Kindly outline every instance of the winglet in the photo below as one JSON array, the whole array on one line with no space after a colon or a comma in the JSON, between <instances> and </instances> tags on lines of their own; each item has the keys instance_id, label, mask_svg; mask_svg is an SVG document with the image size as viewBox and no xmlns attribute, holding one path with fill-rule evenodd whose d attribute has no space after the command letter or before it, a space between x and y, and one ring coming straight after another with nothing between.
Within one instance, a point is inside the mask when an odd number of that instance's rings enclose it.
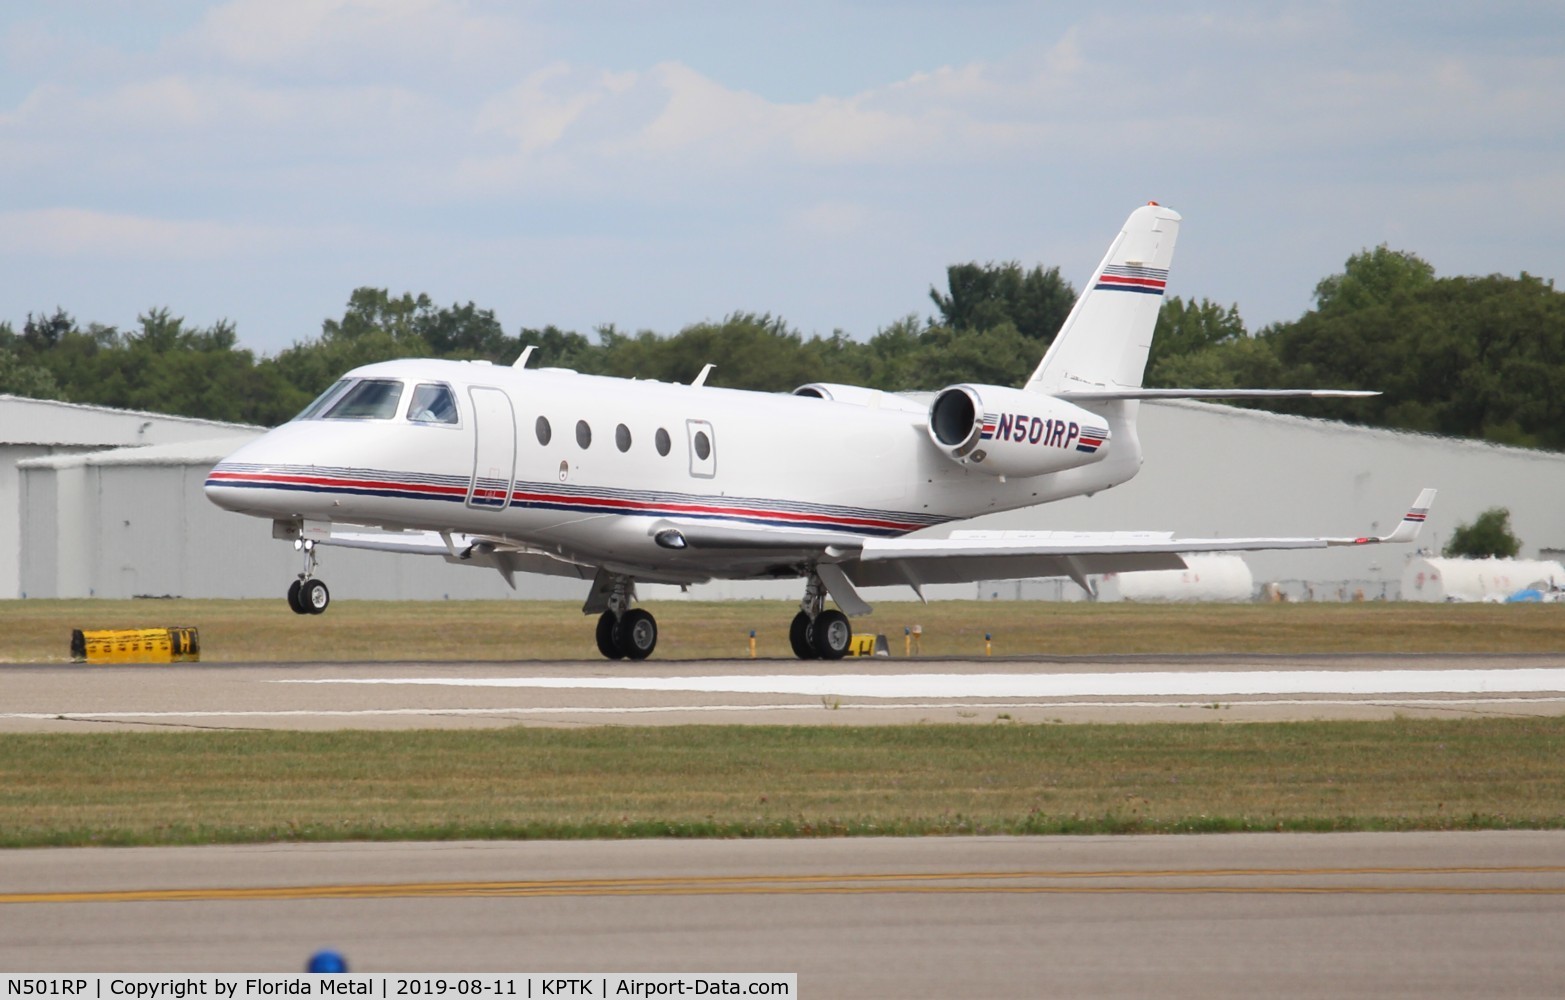
<instances>
[{"instance_id":1,"label":"winglet","mask_svg":"<svg viewBox=\"0 0 1565 1000\"><path fill-rule=\"evenodd\" d=\"M1387 543L1405 543L1413 541L1418 535L1426 519L1437 492L1434 488L1424 488L1396 528L1388 535L1381 537L1370 536L1347 539L1330 539L1327 544L1336 545L1357 545Z\"/></svg>"},{"instance_id":2,"label":"winglet","mask_svg":"<svg viewBox=\"0 0 1565 1000\"><path fill-rule=\"evenodd\" d=\"M1394 531L1381 541L1400 543L1410 542L1417 537L1426 519L1437 492L1434 488L1425 488L1420 493L1412 506Z\"/></svg>"}]
</instances>

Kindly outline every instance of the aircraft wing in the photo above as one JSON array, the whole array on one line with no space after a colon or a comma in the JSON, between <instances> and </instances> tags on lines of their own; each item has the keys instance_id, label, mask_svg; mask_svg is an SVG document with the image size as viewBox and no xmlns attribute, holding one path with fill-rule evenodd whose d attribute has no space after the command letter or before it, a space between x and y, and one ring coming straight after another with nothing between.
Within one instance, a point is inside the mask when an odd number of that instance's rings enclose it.
<instances>
[{"instance_id":1,"label":"aircraft wing","mask_svg":"<svg viewBox=\"0 0 1565 1000\"><path fill-rule=\"evenodd\" d=\"M1416 537L1437 491L1425 488L1393 532L1387 536L1313 537L1177 538L1171 533L1145 532L959 532L946 539L895 538L865 540L857 552L840 561L840 567L852 583L861 586L907 584L916 588L929 583L954 583L988 579L1067 576L1086 588L1088 575L1146 570L1184 568L1183 554L1214 552L1322 548L1338 546L1409 542Z\"/></svg>"},{"instance_id":2,"label":"aircraft wing","mask_svg":"<svg viewBox=\"0 0 1565 1000\"><path fill-rule=\"evenodd\" d=\"M1089 591L1088 575L1185 567L1184 553L1293 549L1409 542L1417 536L1437 491L1424 489L1393 532L1386 536L1308 537L1178 538L1170 532L1101 532L965 531L946 538L878 538L754 527L712 526L694 522L658 521L649 528L658 545L667 549L726 554L756 553L776 563L813 564L834 601L849 615L867 614L871 607L858 596L855 587L907 584L917 591L926 584L1053 576L1070 578Z\"/></svg>"}]
</instances>

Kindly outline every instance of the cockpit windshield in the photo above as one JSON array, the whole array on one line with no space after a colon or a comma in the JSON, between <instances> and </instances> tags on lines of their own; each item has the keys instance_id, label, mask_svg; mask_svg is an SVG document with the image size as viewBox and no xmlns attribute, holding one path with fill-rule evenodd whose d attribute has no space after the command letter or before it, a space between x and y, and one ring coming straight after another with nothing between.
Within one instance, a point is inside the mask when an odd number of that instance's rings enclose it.
<instances>
[{"instance_id":1,"label":"cockpit windshield","mask_svg":"<svg viewBox=\"0 0 1565 1000\"><path fill-rule=\"evenodd\" d=\"M318 418L323 410L335 400L355 380L349 379L342 379L335 382L313 400L306 408L292 419L298 421Z\"/></svg>"},{"instance_id":2,"label":"cockpit windshield","mask_svg":"<svg viewBox=\"0 0 1565 1000\"><path fill-rule=\"evenodd\" d=\"M296 416L293 420L378 420L391 419L397 415L405 383L395 379L344 378L333 384ZM431 424L457 425L460 421L456 397L450 386L443 383L418 383L413 385L406 417L411 422Z\"/></svg>"},{"instance_id":3,"label":"cockpit windshield","mask_svg":"<svg viewBox=\"0 0 1565 1000\"><path fill-rule=\"evenodd\" d=\"M364 379L356 382L328 407L322 415L324 419L389 419L395 416L403 387L401 381L386 379Z\"/></svg>"}]
</instances>

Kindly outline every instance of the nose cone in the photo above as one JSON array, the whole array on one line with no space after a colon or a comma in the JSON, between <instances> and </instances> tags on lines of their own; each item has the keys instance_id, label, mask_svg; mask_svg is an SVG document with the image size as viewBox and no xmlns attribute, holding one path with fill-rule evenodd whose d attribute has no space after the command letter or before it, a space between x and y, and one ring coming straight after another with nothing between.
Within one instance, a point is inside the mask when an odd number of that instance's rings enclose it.
<instances>
[{"instance_id":1,"label":"nose cone","mask_svg":"<svg viewBox=\"0 0 1565 1000\"><path fill-rule=\"evenodd\" d=\"M209 473L204 484L204 492L209 501L226 510L266 517L295 517L299 513L293 509L295 490L290 481L297 478L300 467L287 461L290 457L297 461L299 425L286 424L239 448L220 462Z\"/></svg>"},{"instance_id":2,"label":"nose cone","mask_svg":"<svg viewBox=\"0 0 1565 1000\"><path fill-rule=\"evenodd\" d=\"M250 485L253 481L249 473L257 467L251 460L257 441L242 447L219 462L209 473L204 484L204 493L209 501L226 510L241 512L249 512L246 505L246 496L252 492Z\"/></svg>"},{"instance_id":3,"label":"nose cone","mask_svg":"<svg viewBox=\"0 0 1565 1000\"><path fill-rule=\"evenodd\" d=\"M248 512L243 500L244 490L240 488L225 483L209 474L204 486L204 494L210 502L223 509L236 512Z\"/></svg>"}]
</instances>

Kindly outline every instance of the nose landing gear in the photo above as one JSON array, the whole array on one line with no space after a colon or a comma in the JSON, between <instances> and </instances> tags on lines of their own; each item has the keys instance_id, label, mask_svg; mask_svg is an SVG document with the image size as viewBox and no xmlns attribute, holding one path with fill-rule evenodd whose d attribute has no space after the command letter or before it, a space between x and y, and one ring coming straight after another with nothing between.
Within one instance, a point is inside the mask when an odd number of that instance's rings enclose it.
<instances>
[{"instance_id":1,"label":"nose landing gear","mask_svg":"<svg viewBox=\"0 0 1565 1000\"><path fill-rule=\"evenodd\" d=\"M304 555L304 568L297 579L292 582L287 592L287 599L290 609L297 614L322 614L330 604L329 590L324 582L313 577L318 563L314 550L315 542L309 539L297 540L295 545Z\"/></svg>"}]
</instances>

